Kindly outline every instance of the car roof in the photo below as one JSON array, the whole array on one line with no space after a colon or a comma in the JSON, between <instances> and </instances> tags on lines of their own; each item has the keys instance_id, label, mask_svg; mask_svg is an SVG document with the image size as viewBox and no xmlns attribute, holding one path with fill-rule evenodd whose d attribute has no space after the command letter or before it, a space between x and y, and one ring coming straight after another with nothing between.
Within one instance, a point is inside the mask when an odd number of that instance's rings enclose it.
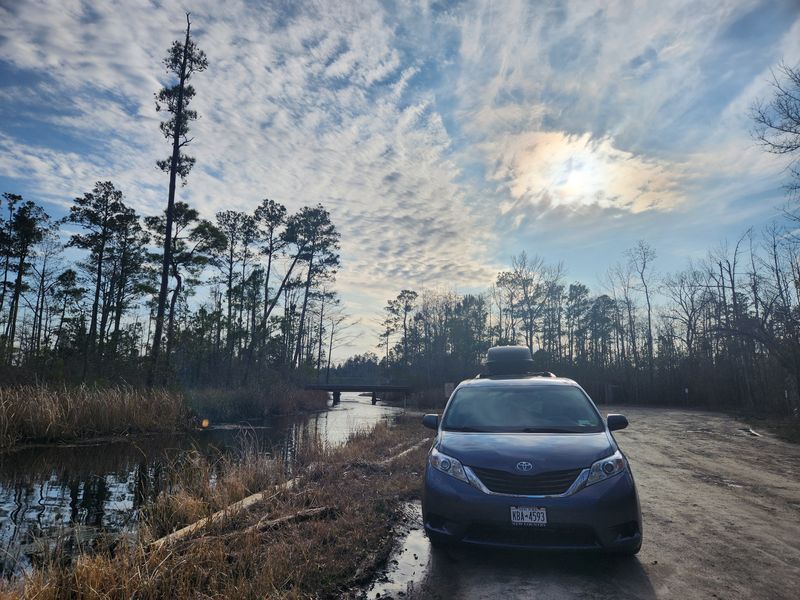
<instances>
[{"instance_id":1,"label":"car roof","mask_svg":"<svg viewBox=\"0 0 800 600\"><path fill-rule=\"evenodd\" d=\"M555 385L581 387L573 380L568 378L558 377L546 377L534 375L508 375L506 376L497 376L483 377L462 381L456 388L469 387L532 386L550 386Z\"/></svg>"}]
</instances>

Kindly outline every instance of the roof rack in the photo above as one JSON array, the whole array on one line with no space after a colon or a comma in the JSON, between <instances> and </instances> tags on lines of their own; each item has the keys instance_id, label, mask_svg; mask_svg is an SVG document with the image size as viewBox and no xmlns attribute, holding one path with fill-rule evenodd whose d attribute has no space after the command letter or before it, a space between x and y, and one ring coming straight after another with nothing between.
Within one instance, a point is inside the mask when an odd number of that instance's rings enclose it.
<instances>
[{"instance_id":1,"label":"roof rack","mask_svg":"<svg viewBox=\"0 0 800 600\"><path fill-rule=\"evenodd\" d=\"M485 365L485 374L480 374L478 378L497 377L556 377L553 373L546 371L537 372L532 370L534 364L531 350L526 346L497 346L488 349Z\"/></svg>"},{"instance_id":2,"label":"roof rack","mask_svg":"<svg viewBox=\"0 0 800 600\"><path fill-rule=\"evenodd\" d=\"M480 373L475 376L475 379L498 379L520 377L538 377L555 378L558 376L550 371L542 371L540 372L508 373L496 374L482 374Z\"/></svg>"}]
</instances>

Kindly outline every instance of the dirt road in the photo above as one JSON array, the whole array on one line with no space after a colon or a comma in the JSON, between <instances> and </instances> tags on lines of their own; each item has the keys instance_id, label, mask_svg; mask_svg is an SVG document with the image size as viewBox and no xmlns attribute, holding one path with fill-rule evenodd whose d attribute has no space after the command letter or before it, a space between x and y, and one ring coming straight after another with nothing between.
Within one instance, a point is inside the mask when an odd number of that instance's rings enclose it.
<instances>
[{"instance_id":1,"label":"dirt road","mask_svg":"<svg viewBox=\"0 0 800 600\"><path fill-rule=\"evenodd\" d=\"M634 559L579 555L556 555L459 549L433 553L418 528L410 533L384 580L369 591L368 597L461 598L534 598L538 599L581 598L800 598L800 446L783 442L763 431L759 438L743 430L748 424L720 414L663 409L622 409L631 427L616 434L620 445L630 460L638 486L643 513L645 543L639 555Z\"/></svg>"}]
</instances>

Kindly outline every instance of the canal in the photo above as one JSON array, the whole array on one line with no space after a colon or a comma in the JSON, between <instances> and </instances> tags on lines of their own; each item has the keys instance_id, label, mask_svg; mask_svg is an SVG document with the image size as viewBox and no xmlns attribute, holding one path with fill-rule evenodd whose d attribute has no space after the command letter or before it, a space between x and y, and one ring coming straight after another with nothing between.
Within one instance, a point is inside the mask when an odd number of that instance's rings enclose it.
<instances>
[{"instance_id":1,"label":"canal","mask_svg":"<svg viewBox=\"0 0 800 600\"><path fill-rule=\"evenodd\" d=\"M0 573L6 576L26 570L42 544L60 537L69 539L70 544L79 545L94 539L101 533L134 533L140 507L157 493L162 470L189 451L198 451L212 456L233 451L241 446L243 438L263 452L282 459L291 464L295 449L306 439L317 437L326 444L342 444L355 432L384 421L392 421L403 409L371 403L370 398L344 392L340 403L318 413L296 416L272 417L264 421L212 426L205 430L171 435L135 436L109 442L24 448L0 455Z\"/></svg>"}]
</instances>

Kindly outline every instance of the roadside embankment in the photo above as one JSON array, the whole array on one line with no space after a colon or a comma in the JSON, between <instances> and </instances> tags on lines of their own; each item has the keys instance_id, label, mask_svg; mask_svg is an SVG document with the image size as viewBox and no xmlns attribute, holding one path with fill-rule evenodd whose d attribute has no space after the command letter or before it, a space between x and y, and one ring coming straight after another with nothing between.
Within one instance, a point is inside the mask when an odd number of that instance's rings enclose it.
<instances>
[{"instance_id":1,"label":"roadside embankment","mask_svg":"<svg viewBox=\"0 0 800 600\"><path fill-rule=\"evenodd\" d=\"M33 572L0 588L0 599L84 597L123 598L205 597L244 598L311 598L338 597L351 586L367 581L385 562L394 544L393 529L402 517L402 504L419 496L427 433L415 419L402 421L392 428L383 424L357 434L345 445L328 449L313 441L300 450L297 462L289 475L283 464L247 448L228 462L210 462L199 455L174 468L167 491L144 508L138 539L129 543L117 542L70 560L60 560L57 552ZM238 510L228 509L181 536L153 543L167 534L211 515L260 491L264 493Z\"/></svg>"}]
</instances>

